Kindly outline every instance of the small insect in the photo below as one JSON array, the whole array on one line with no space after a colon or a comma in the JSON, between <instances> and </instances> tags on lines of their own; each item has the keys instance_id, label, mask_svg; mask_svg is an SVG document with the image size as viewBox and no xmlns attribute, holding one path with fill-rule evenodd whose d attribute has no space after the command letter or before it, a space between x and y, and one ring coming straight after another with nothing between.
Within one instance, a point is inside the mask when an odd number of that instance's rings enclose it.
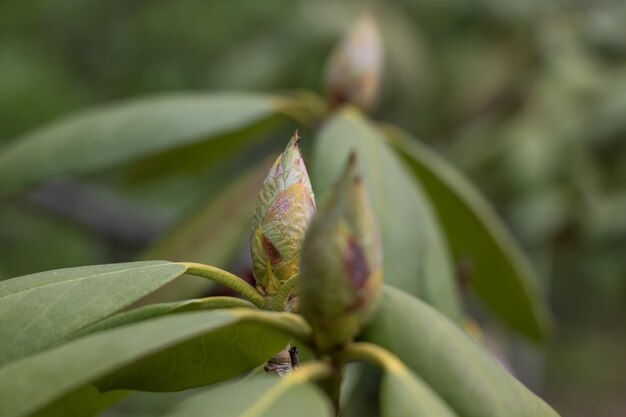
<instances>
[{"instance_id":1,"label":"small insect","mask_svg":"<svg viewBox=\"0 0 626 417\"><path fill-rule=\"evenodd\" d=\"M292 369L294 370L298 368L299 366L298 350L296 346L292 346L288 351L290 356Z\"/></svg>"},{"instance_id":2,"label":"small insect","mask_svg":"<svg viewBox=\"0 0 626 417\"><path fill-rule=\"evenodd\" d=\"M286 349L282 351L273 357L269 360L264 368L266 374L276 374L281 377L285 376L290 373L295 369L294 364L294 357L296 365L298 363L297 354L297 348L293 347L288 350Z\"/></svg>"}]
</instances>

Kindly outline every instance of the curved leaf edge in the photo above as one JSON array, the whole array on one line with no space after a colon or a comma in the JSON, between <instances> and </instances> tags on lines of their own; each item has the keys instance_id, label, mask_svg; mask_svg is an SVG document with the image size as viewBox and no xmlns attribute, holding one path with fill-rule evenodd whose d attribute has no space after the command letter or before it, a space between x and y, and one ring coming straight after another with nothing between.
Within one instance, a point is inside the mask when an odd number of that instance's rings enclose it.
<instances>
[{"instance_id":1,"label":"curved leaf edge","mask_svg":"<svg viewBox=\"0 0 626 417\"><path fill-rule=\"evenodd\" d=\"M221 416L229 412L218 404L216 408L213 401L215 397L233 400L243 391L249 389L259 392L257 397L252 399L251 404L244 404L251 399L249 395L237 401L229 401L227 408L231 409L238 408L237 415L242 416L254 417L268 416L273 406L282 401L289 401L291 396L290 391L297 389L307 389L318 403L316 407L324 409L320 417L330 417L334 414L330 398L316 385L311 382L330 376L333 368L327 363L319 360L315 360L304 364L296 371L284 377L271 376L254 376L239 382L234 382L212 387L206 391L195 395L176 406L166 417L189 417L197 415L199 409L203 410L210 415L215 415L213 409L218 408ZM304 410L300 407L292 407L291 415L301 415ZM245 408L241 409L242 402Z\"/></svg>"},{"instance_id":2,"label":"curved leaf edge","mask_svg":"<svg viewBox=\"0 0 626 417\"><path fill-rule=\"evenodd\" d=\"M130 98L97 105L72 113L18 137L0 150L0 174L8 180L0 181L0 198L14 194L23 189L35 186L51 179L74 177L120 165L137 159L141 159L196 142L203 142L209 138L234 133L273 115L282 115L309 124L315 119L315 113L307 101L296 96L292 97L272 94L233 92L168 92ZM134 118L125 113L147 113L148 106L163 105L170 101L208 99L214 100L245 99L255 101L258 108L246 116L248 120L239 127L234 122L226 123L210 133L209 137L197 129L182 136L177 140L166 140L156 141L151 145L138 147L127 155L120 153L114 156L98 153L97 160L85 165L81 158L75 159L68 167L59 168L58 162L45 164L33 157L40 146L50 142L50 135L58 142L64 130L69 129L71 135L77 131L85 131L91 122L100 130L109 129L122 121L126 123L132 122ZM12 173L18 164L26 165L36 163L44 166L43 171L31 170L21 172L17 179ZM64 145L54 148L55 152L45 154L47 159L56 153L61 155ZM84 143L72 144L84 153Z\"/></svg>"},{"instance_id":3,"label":"curved leaf edge","mask_svg":"<svg viewBox=\"0 0 626 417\"><path fill-rule=\"evenodd\" d=\"M519 286L531 309L533 315L534 329L525 329L517 326L504 316L499 318L508 326L534 341L543 341L550 335L553 325L551 315L545 305L544 298L538 287L539 278L530 261L524 253L498 215L479 191L452 166L440 156L406 132L394 126L381 123L381 130L399 155L405 159L420 165L453 196L457 199L460 204L466 207L467 211L495 242L496 246L503 248L503 256L507 257L510 262L512 268L518 276L529 278L518 280ZM477 289L477 294L491 311L499 316L499 312L494 310L484 298L481 291ZM445 221L441 221L449 240L454 238L449 236L455 232L446 228ZM415 172L416 179L422 183L419 173ZM424 185L425 192L431 194L430 188ZM441 211L437 210L441 218L445 217ZM436 210L438 205L433 205Z\"/></svg>"},{"instance_id":4,"label":"curved leaf edge","mask_svg":"<svg viewBox=\"0 0 626 417\"><path fill-rule=\"evenodd\" d=\"M380 405L384 416L395 415L398 403L402 401L406 407L407 401L411 410L411 415L418 417L459 417L452 409L438 394L395 355L383 347L372 343L364 342L355 342L348 346L339 354L339 358L342 363L357 361L364 361L378 366L384 371L381 384L381 390L379 394L381 398ZM393 383L400 383L399 387L393 387ZM400 392L398 388L406 389L405 393Z\"/></svg>"},{"instance_id":5,"label":"curved leaf edge","mask_svg":"<svg viewBox=\"0 0 626 417\"><path fill-rule=\"evenodd\" d=\"M558 413L543 400L519 381L508 371L481 345L469 336L440 312L426 303L394 287L384 286L384 300L374 317L367 325L359 339L389 350L422 379L462 417L477 417L509 415L514 416L559 417ZM405 314L420 316L414 323L407 321ZM411 334L419 334L419 340L407 341ZM401 336L394 336L396 332L401 332ZM431 355L426 359L424 351ZM422 343L424 352L419 352Z\"/></svg>"},{"instance_id":6,"label":"curved leaf edge","mask_svg":"<svg viewBox=\"0 0 626 417\"><path fill-rule=\"evenodd\" d=\"M305 344L312 344L312 331L306 322L298 316L288 313L265 312L248 309L232 308L234 309L182 313L168 317L160 317L120 328L114 328L90 335L18 360L0 368L0 399L5 398L11 401L0 401L0 414L6 417L25 417L42 410L82 387L133 363L138 358L155 353L200 336L208 332L212 332L238 324L253 323L269 327L290 337L296 338ZM132 335L137 326L154 326L166 320L195 323L195 327L190 330L181 327L181 333L168 341L145 349L141 349L108 368L103 369L87 364L72 363L73 367L83 365L83 375L77 380L72 381L63 376L63 385L59 384L48 388L45 376L51 372L57 373L63 371L68 361L74 359L72 353L74 349L81 350L82 345L88 346L92 343L98 344L100 339L105 339L117 333ZM37 380L44 393L34 393L31 389L33 380ZM15 381L21 381L23 389L16 388Z\"/></svg>"}]
</instances>

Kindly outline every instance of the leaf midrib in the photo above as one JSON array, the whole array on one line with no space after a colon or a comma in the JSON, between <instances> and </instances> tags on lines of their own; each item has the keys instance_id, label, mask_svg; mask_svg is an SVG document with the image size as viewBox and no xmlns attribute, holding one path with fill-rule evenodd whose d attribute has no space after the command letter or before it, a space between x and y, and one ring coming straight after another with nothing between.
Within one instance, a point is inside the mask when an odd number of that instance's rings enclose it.
<instances>
[{"instance_id":1,"label":"leaf midrib","mask_svg":"<svg viewBox=\"0 0 626 417\"><path fill-rule=\"evenodd\" d=\"M113 274L124 273L136 270L143 269L147 269L155 267L160 267L166 265L179 265L175 263L164 262L157 264L144 266L140 266L132 268L104 272L91 275L83 276L72 279L54 282L39 286L32 287L20 290L16 292L9 293L8 295L0 296L0 299L6 299L18 295L22 295L29 292L42 289L53 286L74 283L82 280L91 278L98 279L102 278L104 276Z\"/></svg>"}]
</instances>

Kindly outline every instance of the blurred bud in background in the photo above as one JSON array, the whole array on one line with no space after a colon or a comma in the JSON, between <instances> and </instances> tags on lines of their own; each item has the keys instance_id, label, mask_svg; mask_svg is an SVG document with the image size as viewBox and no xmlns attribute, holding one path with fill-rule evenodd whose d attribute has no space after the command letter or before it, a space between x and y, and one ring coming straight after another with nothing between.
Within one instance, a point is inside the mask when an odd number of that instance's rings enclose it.
<instances>
[{"instance_id":1,"label":"blurred bud in background","mask_svg":"<svg viewBox=\"0 0 626 417\"><path fill-rule=\"evenodd\" d=\"M370 13L363 13L331 54L327 68L327 92L332 105L339 105L345 103L352 103L365 110L370 110L375 106L379 93L379 89L382 67L383 56L381 36L378 25Z\"/></svg>"},{"instance_id":2,"label":"blurred bud in background","mask_svg":"<svg viewBox=\"0 0 626 417\"><path fill-rule=\"evenodd\" d=\"M318 212L312 222L303 245L299 296L300 300L300 311L313 327L319 347L325 350L344 344L356 336L362 327L374 312L381 288L382 278L382 251L378 230L362 179L357 173L355 155L351 154L345 171L322 208Z\"/></svg>"},{"instance_id":3,"label":"blurred bud in background","mask_svg":"<svg viewBox=\"0 0 626 417\"><path fill-rule=\"evenodd\" d=\"M251 241L251 252L253 263L253 272L257 287L261 293L268 295L276 294L285 281L298 274L299 255L302 241L316 207L310 181L298 145L299 137L296 131L283 153L276 160L262 186L253 219Z\"/></svg>"}]
</instances>

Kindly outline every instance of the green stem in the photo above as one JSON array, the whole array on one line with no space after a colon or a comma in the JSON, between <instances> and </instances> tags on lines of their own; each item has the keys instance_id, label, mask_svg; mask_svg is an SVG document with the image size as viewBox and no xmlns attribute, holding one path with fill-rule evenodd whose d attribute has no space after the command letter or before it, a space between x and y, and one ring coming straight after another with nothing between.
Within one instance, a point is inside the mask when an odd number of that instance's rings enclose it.
<instances>
[{"instance_id":1,"label":"green stem","mask_svg":"<svg viewBox=\"0 0 626 417\"><path fill-rule=\"evenodd\" d=\"M286 305L289 299L289 297L297 286L299 282L299 275L294 275L283 283L280 288L278 292L272 298L268 300L268 306L270 310L277 311L284 311Z\"/></svg>"},{"instance_id":2,"label":"green stem","mask_svg":"<svg viewBox=\"0 0 626 417\"><path fill-rule=\"evenodd\" d=\"M186 273L206 278L223 285L237 292L255 305L260 308L264 308L265 304L265 298L256 289L241 278L233 274L215 267L198 263L182 262L180 264L186 267Z\"/></svg>"},{"instance_id":3,"label":"green stem","mask_svg":"<svg viewBox=\"0 0 626 417\"><path fill-rule=\"evenodd\" d=\"M340 362L364 361L372 363L387 371L394 372L392 373L404 372L405 368L404 364L393 354L380 346L371 343L363 342L356 342L347 346L334 357Z\"/></svg>"},{"instance_id":4,"label":"green stem","mask_svg":"<svg viewBox=\"0 0 626 417\"><path fill-rule=\"evenodd\" d=\"M183 304L174 310L177 312L182 312L192 310L194 311L200 309L216 309L239 308L256 308L255 305L248 301L243 299L229 296L213 296L204 298L189 300L189 304Z\"/></svg>"},{"instance_id":5,"label":"green stem","mask_svg":"<svg viewBox=\"0 0 626 417\"><path fill-rule=\"evenodd\" d=\"M343 371L340 365L335 364L330 375L324 380L319 383L320 387L326 392L332 403L336 414L338 415L340 411L341 386L343 379Z\"/></svg>"}]
</instances>

